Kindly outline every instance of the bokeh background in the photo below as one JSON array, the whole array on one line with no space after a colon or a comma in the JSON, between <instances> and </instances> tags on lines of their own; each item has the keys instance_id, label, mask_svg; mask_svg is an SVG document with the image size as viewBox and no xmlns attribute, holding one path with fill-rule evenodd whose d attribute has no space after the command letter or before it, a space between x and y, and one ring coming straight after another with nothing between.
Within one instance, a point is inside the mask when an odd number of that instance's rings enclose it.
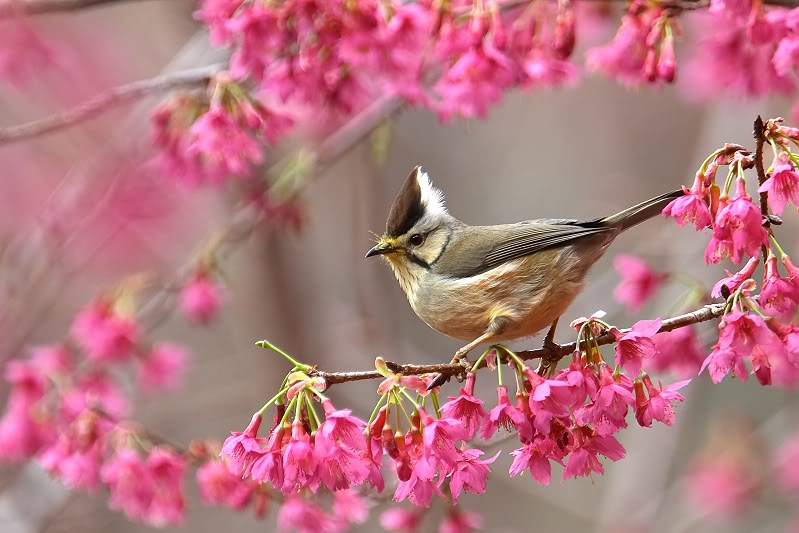
<instances>
[{"instance_id":1,"label":"bokeh background","mask_svg":"<svg viewBox=\"0 0 799 533\"><path fill-rule=\"evenodd\" d=\"M174 393L138 398L135 417L162 435L182 443L244 427L252 412L275 390L287 369L284 362L253 346L255 339L268 338L298 357L330 370L369 369L378 354L398 362L446 361L459 345L427 328L413 314L387 266L362 258L371 243L370 231L380 232L397 189L413 165L422 164L445 194L452 214L472 224L496 224L538 217L590 218L608 214L691 181L704 156L725 142L751 143L751 124L757 113L767 117L787 114L784 101L689 103L684 88L632 91L606 80L587 78L574 90L510 94L484 121L442 123L427 111L413 110L397 112L383 130L383 158L375 157L375 139L368 138L317 174L301 195L307 222L299 235L283 230L258 232L232 256L225 269L227 295L223 318L210 329L192 328L171 317L162 321L154 337L186 341L196 354L184 387ZM0 358L17 357L25 344L51 342L63 337L76 310L99 290L125 274L146 269L167 276L185 262L193 248L228 218L234 202L217 191L179 189L137 164L147 156L148 112L157 99L118 108L78 128L23 144L0 147ZM752 459L758 461L757 445L771 450L788 432L799 429L794 394L730 380L713 387L703 375L688 388L674 428L631 429L620 435L629 457L608 467L605 476L576 480L539 487L527 476L509 480L507 454L496 463L486 496L464 498L465 505L485 515L486 530L501 532L546 531L685 533L695 531L785 531L791 504L765 493L739 515L723 521L708 518L702 495L687 490L683 475L714 433L733 446L752 438ZM223 59L192 20L193 3L181 0L129 4L37 19L58 51L59 68L32 72L27 84L0 90L0 125L9 125L49 114L119 83ZM104 495L68 492L33 465L0 469L0 530L4 533L140 532L150 530L107 509ZM618 278L611 261L618 253L635 253L648 259L658 270L683 272L712 283L723 273L701 261L705 240L664 220L654 220L622 237L591 273L589 287L568 312L568 319L604 309L612 322L627 325L632 320L611 297ZM273 517L259 523L252 515L202 507L192 491L184 530L191 533L273 531ZM331 393L336 402L366 416L373 405L375 382L334 387ZM682 288L668 287L643 314L666 316ZM66 220L64 246L55 248L39 237L52 219ZM796 217L790 213L781 232L783 244L796 251ZM484 398L493 398L493 384L486 378L479 384ZM379 531L376 514L360 531ZM438 521L430 519L421 530L432 531ZM557 339L568 340L569 332L562 327ZM538 346L537 338L519 345Z\"/></svg>"}]
</instances>

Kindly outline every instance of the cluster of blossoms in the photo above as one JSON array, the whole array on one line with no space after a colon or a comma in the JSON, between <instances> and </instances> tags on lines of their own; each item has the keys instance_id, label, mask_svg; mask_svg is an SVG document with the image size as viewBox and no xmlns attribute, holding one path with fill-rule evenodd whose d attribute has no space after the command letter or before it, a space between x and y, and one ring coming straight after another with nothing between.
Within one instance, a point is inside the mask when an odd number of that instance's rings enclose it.
<instances>
[{"instance_id":1,"label":"cluster of blossoms","mask_svg":"<svg viewBox=\"0 0 799 533\"><path fill-rule=\"evenodd\" d=\"M253 167L263 161L263 145L276 143L293 124L290 118L268 107L250 95L246 90L223 73L214 76L209 85L210 98L189 94L183 94L163 104L153 113L152 120L154 131L153 142L158 149L160 162L170 174L179 177L188 184L220 183L231 177L250 175Z\"/></svg>"},{"instance_id":2,"label":"cluster of blossoms","mask_svg":"<svg viewBox=\"0 0 799 533\"><path fill-rule=\"evenodd\" d=\"M747 378L746 360L750 360L752 371L760 383L791 387L799 383L799 329L791 323L799 303L799 271L779 245L771 230L771 223L777 219L756 205L748 194L745 170L757 165L753 155L737 145L726 145L709 156L701 165L691 189L684 188L685 196L675 200L664 209L664 214L675 218L679 224L693 224L697 230L709 229L713 232L704 256L707 263L717 263L726 258L738 264L746 257L750 258L741 270L734 274L730 272L716 284L711 293L713 297L727 297L727 304L719 328L719 340L703 364L715 383L732 371L741 381ZM770 144L774 162L763 171L766 179L759 184L758 193L767 196L766 205L774 214L781 215L787 204L799 201L799 173L796 168L799 157L790 148L799 142L799 130L783 126L781 119L769 120L763 129L764 142ZM763 252L764 272L758 298L752 297L757 285L753 278ZM725 181L721 187L716 181L717 170L724 165L730 167ZM777 253L785 271L783 276L779 269Z\"/></svg>"},{"instance_id":3,"label":"cluster of blossoms","mask_svg":"<svg viewBox=\"0 0 799 533\"><path fill-rule=\"evenodd\" d=\"M475 363L458 395L441 406L437 388L428 390L434 376L397 374L379 357L375 367L384 378L377 390L379 398L368 422L355 417L349 409L337 409L323 391L327 388L323 377L314 377L314 370L263 340L261 345L275 350L295 365L280 391L256 413L244 432L233 432L220 451L232 474L260 484L267 484L288 498L304 498L325 491L334 492L368 486L380 493L385 489L387 471L393 472L394 500L428 509L436 495L456 506L463 493L483 494L495 455L488 458L481 449L468 445L479 437L487 440L500 430L512 432L520 441L509 474L515 476L528 471L539 484L550 484L552 463L563 465L563 479L604 473L600 456L616 462L626 454L614 434L627 426L627 414L632 412L639 426L650 427L655 420L671 426L675 420L673 404L684 399L678 391L689 381L657 386L641 369L644 362L657 354L654 336L662 326L659 320L638 322L624 333L595 317L573 322L586 349L575 352L569 366L559 371L543 364L537 373L514 353L501 346L489 347ZM489 408L475 393L476 372L483 364L497 371L497 404ZM605 362L594 343L596 336L608 332L617 338L614 366ZM394 510L382 520L399 528L418 523L422 513L410 510ZM477 518L453 509L442 531L462 531ZM258 436L265 411L275 404L276 415L267 436ZM506 365L512 370L517 386L513 399L503 381L503 369Z\"/></svg>"}]
</instances>

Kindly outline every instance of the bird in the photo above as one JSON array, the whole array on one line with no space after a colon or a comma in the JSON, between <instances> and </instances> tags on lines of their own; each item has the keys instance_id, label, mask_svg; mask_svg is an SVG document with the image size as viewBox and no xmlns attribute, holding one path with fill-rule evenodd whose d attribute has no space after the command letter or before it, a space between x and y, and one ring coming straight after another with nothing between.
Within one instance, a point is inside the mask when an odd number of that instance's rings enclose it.
<instances>
[{"instance_id":1,"label":"bird","mask_svg":"<svg viewBox=\"0 0 799 533\"><path fill-rule=\"evenodd\" d=\"M473 226L456 219L447 209L443 193L433 185L429 175L417 165L406 178L390 208L384 233L367 253L366 258L380 256L387 261L416 316L437 332L468 343L455 352L451 362L462 363L467 354L478 345L489 342L493 344L534 336L549 327L543 343L545 348L555 349L554 338L558 320L584 287L586 275L620 233L659 214L668 203L684 194L682 189L658 196L610 216L584 221L568 219L538 219L509 224ZM441 385L448 378L438 375L431 386Z\"/></svg>"}]
</instances>

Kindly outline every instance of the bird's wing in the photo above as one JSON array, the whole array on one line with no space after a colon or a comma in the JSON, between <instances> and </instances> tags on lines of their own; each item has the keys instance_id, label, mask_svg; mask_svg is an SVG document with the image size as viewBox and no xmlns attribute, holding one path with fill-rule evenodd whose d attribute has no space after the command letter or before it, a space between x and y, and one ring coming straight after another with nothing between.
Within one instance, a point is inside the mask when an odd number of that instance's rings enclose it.
<instances>
[{"instance_id":1,"label":"bird's wing","mask_svg":"<svg viewBox=\"0 0 799 533\"><path fill-rule=\"evenodd\" d=\"M496 243L485 256L484 261L485 268L489 269L511 260L548 249L561 246L590 235L601 233L606 233L614 230L601 226L589 226L577 225L576 221L548 221L534 221L516 226L505 238Z\"/></svg>"},{"instance_id":2,"label":"bird's wing","mask_svg":"<svg viewBox=\"0 0 799 533\"><path fill-rule=\"evenodd\" d=\"M566 245L586 237L616 231L595 221L585 223L572 220L563 220L548 219L544 220L533 220L511 225L472 227L471 237L468 241L460 240L451 244L441 265L437 265L441 272L445 272L455 277L468 277L479 274L512 260L546 250Z\"/></svg>"}]
</instances>

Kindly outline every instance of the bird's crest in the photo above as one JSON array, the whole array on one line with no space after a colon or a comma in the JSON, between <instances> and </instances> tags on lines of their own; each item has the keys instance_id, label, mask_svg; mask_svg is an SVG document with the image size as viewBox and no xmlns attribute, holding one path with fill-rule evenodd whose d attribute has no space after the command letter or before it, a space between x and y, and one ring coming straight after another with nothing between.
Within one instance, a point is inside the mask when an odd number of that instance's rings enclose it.
<instances>
[{"instance_id":1,"label":"bird's crest","mask_svg":"<svg viewBox=\"0 0 799 533\"><path fill-rule=\"evenodd\" d=\"M422 170L421 166L416 166L406 179L391 208L386 227L386 235L396 237L404 234L426 214L438 215L446 213L442 192L433 186L427 173Z\"/></svg>"}]
</instances>

